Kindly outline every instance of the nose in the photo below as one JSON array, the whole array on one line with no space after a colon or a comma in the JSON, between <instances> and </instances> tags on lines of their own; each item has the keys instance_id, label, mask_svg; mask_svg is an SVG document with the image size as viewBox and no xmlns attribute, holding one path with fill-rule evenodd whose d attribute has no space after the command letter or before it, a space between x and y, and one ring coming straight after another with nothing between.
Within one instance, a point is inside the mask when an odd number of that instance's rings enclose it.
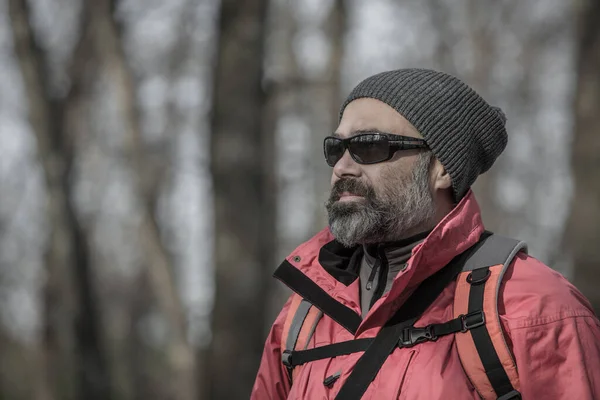
<instances>
[{"instance_id":1,"label":"nose","mask_svg":"<svg viewBox=\"0 0 600 400\"><path fill-rule=\"evenodd\" d=\"M341 159L337 162L333 168L333 180L340 179L344 177L359 177L361 173L360 165L353 160L348 150L346 150L343 155Z\"/></svg>"}]
</instances>

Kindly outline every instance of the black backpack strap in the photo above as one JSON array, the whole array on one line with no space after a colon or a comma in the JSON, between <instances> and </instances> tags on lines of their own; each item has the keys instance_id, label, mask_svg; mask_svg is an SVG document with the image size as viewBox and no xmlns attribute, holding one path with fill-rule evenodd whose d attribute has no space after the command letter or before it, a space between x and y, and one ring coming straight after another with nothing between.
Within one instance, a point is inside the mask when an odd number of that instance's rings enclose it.
<instances>
[{"instance_id":1,"label":"black backpack strap","mask_svg":"<svg viewBox=\"0 0 600 400\"><path fill-rule=\"evenodd\" d=\"M397 344L399 348L407 347L411 347L426 341L434 341L443 336L460 332L465 332L485 323L483 313L479 312L468 315L462 315L452 320L442 323L433 324L423 327L418 327L410 326L403 329ZM366 351L375 339L373 338L360 338L331 344L313 348L311 349L284 351L283 363L290 369L303 364L317 360L331 358L343 355Z\"/></svg>"},{"instance_id":2,"label":"black backpack strap","mask_svg":"<svg viewBox=\"0 0 600 400\"><path fill-rule=\"evenodd\" d=\"M494 323L497 331L501 330L497 307L499 290L504 274L514 258L521 251L528 251L525 243L520 241L494 234L489 236L482 241L478 249L466 262L463 269L463 274L467 276L459 279L455 299L455 313L463 312L458 304L464 304L466 294L459 285L464 278L469 285L468 294L468 313L483 313L486 294L495 297L487 301L492 300L495 308L485 314L486 323L471 329L472 342L467 338L457 338L457 346L464 368L478 392L486 398L490 398L490 392L484 393L477 379L480 375L474 370L475 366L468 364L462 355L472 351L473 344L482 364L488 379L495 393L493 396L502 399L520 399L520 394L511 381L498 353L499 346L504 346L503 356L506 360L510 355L506 342L494 344L490 331L490 324ZM486 290L486 285L495 284L495 291ZM512 361L516 377L516 364Z\"/></svg>"},{"instance_id":3,"label":"black backpack strap","mask_svg":"<svg viewBox=\"0 0 600 400\"><path fill-rule=\"evenodd\" d=\"M286 357L284 357L283 362L286 367L291 368L310 362L322 359L332 358L338 356L352 354L358 352L365 351L371 344L375 340L372 338L364 338L362 339L355 339L322 346L306 350L300 350L286 351Z\"/></svg>"},{"instance_id":4,"label":"black backpack strap","mask_svg":"<svg viewBox=\"0 0 600 400\"><path fill-rule=\"evenodd\" d=\"M442 292L449 283L453 281L463 268L465 258L470 255L471 249L456 257L445 267L424 281L394 315L383 327L357 363L336 397L337 400L360 399L376 376L388 357L397 346L402 339L405 329L411 327Z\"/></svg>"}]
</instances>

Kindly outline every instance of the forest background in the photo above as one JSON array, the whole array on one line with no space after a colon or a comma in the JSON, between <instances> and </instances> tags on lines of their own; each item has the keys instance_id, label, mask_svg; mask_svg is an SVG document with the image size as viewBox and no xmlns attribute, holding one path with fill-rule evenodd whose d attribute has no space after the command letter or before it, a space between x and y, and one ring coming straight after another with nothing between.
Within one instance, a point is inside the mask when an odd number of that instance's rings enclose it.
<instances>
[{"instance_id":1,"label":"forest background","mask_svg":"<svg viewBox=\"0 0 600 400\"><path fill-rule=\"evenodd\" d=\"M289 252L327 224L324 208L331 173L322 156L322 138L335 129L340 101L356 83L375 72L404 67L436 68L459 76L508 115L509 146L491 171L480 177L474 188L488 229L528 241L531 254L567 276L600 311L600 81L600 2L593 0L243 0L0 0L0 399L68 400L73 399L248 399L268 328L288 293L269 276Z\"/></svg>"}]
</instances>

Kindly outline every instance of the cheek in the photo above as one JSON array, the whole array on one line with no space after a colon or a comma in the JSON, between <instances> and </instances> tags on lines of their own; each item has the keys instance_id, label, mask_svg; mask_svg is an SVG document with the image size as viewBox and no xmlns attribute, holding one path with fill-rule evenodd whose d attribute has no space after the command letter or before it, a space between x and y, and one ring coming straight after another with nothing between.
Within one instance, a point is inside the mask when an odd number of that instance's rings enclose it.
<instances>
[{"instance_id":1,"label":"cheek","mask_svg":"<svg viewBox=\"0 0 600 400\"><path fill-rule=\"evenodd\" d=\"M390 174L382 168L380 168L376 171L368 171L370 172L363 175L363 182L367 185L374 190L376 197L380 197L385 196L386 193L389 192L388 186L394 183L395 177L391 174Z\"/></svg>"},{"instance_id":2,"label":"cheek","mask_svg":"<svg viewBox=\"0 0 600 400\"><path fill-rule=\"evenodd\" d=\"M372 181L372 185L377 195L383 197L395 196L401 188L405 187L410 180L412 180L411 172L403 168L398 168L395 166L389 166L381 170L378 176L375 177Z\"/></svg>"},{"instance_id":3,"label":"cheek","mask_svg":"<svg viewBox=\"0 0 600 400\"><path fill-rule=\"evenodd\" d=\"M401 180L405 173L402 168L398 168L398 166L393 164L383 164L377 171L373 171L370 177L372 182L374 186L379 187L393 183Z\"/></svg>"},{"instance_id":4,"label":"cheek","mask_svg":"<svg viewBox=\"0 0 600 400\"><path fill-rule=\"evenodd\" d=\"M382 176L378 181L372 183L372 187L374 190L376 198L387 200L391 197L393 197L395 181L386 178Z\"/></svg>"}]
</instances>

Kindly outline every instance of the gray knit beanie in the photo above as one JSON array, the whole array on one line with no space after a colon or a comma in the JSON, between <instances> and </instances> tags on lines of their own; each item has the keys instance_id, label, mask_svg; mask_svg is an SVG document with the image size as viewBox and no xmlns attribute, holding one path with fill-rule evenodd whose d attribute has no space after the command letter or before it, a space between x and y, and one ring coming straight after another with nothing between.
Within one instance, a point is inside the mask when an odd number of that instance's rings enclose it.
<instances>
[{"instance_id":1,"label":"gray knit beanie","mask_svg":"<svg viewBox=\"0 0 600 400\"><path fill-rule=\"evenodd\" d=\"M436 157L446 169L452 180L454 199L458 202L467 192L478 176L488 170L507 145L507 133L505 129L506 117L500 108L491 106L466 84L453 76L437 71L422 69L401 69L377 74L364 80L355 87L341 107L340 120L346 106L352 101L359 98L373 98L388 104L404 117L419 131Z\"/></svg>"}]
</instances>

